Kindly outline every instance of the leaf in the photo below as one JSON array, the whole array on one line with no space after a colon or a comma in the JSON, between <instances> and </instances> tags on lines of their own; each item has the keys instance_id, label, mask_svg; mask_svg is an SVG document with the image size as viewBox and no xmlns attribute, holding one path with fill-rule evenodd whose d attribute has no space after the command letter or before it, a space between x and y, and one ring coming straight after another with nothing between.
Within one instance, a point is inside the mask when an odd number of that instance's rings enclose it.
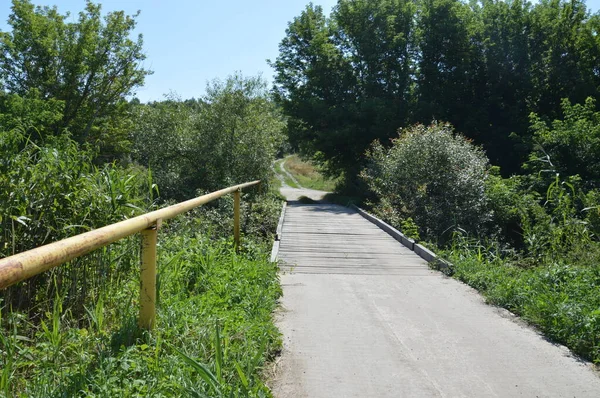
<instances>
[{"instance_id":1,"label":"leaf","mask_svg":"<svg viewBox=\"0 0 600 398\"><path fill-rule=\"evenodd\" d=\"M170 347L187 363L196 371L203 380L217 392L218 396L223 396L219 387L219 383L217 379L214 375L207 367L207 366L193 359L177 349L172 346Z\"/></svg>"},{"instance_id":2,"label":"leaf","mask_svg":"<svg viewBox=\"0 0 600 398\"><path fill-rule=\"evenodd\" d=\"M244 388L247 389L249 388L249 384L248 380L246 376L242 370L240 364L236 361L235 365L236 369L236 370Z\"/></svg>"},{"instance_id":3,"label":"leaf","mask_svg":"<svg viewBox=\"0 0 600 398\"><path fill-rule=\"evenodd\" d=\"M31 221L31 219L27 217L23 216L15 217L13 215L12 219L20 223L26 227L28 226L26 222L24 221Z\"/></svg>"},{"instance_id":4,"label":"leaf","mask_svg":"<svg viewBox=\"0 0 600 398\"><path fill-rule=\"evenodd\" d=\"M215 332L215 338L216 360L216 367L217 379L222 382L222 374L223 356L221 344L220 330L219 325L217 320L215 326L216 331Z\"/></svg>"}]
</instances>

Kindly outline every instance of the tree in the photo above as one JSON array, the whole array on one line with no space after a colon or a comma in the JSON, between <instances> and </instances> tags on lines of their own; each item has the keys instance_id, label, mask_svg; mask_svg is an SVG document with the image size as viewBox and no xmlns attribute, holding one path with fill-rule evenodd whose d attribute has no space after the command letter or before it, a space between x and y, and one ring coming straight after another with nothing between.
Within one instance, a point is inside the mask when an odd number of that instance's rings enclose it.
<instances>
[{"instance_id":1,"label":"tree","mask_svg":"<svg viewBox=\"0 0 600 398\"><path fill-rule=\"evenodd\" d=\"M458 0L426 0L421 3L418 18L419 33L418 38L418 52L416 56L417 70L416 76L417 84L416 94L415 121L426 124L434 120L450 121L458 130L472 137L480 134L481 124L479 120L486 119L485 109L481 109L484 90L484 78L480 47L481 43L474 15L469 6Z\"/></svg>"},{"instance_id":2,"label":"tree","mask_svg":"<svg viewBox=\"0 0 600 398\"><path fill-rule=\"evenodd\" d=\"M600 82L599 66L600 62L600 41L598 27L599 13L591 18L583 0L543 0L534 7L531 14L531 39L530 46L532 65L533 90L530 94L531 111L552 120L561 116L561 99L566 98L575 103L584 102L587 97L599 98Z\"/></svg>"},{"instance_id":3,"label":"tree","mask_svg":"<svg viewBox=\"0 0 600 398\"><path fill-rule=\"evenodd\" d=\"M579 175L587 187L600 188L600 165L598 161L600 157L600 112L596 111L596 101L590 97L585 103L572 105L568 98L562 101L563 118L555 120L551 123L547 123L535 114L531 114L531 128L533 132L535 145L534 151L531 156L531 161L544 161L544 169L550 167L563 176Z\"/></svg>"},{"instance_id":4,"label":"tree","mask_svg":"<svg viewBox=\"0 0 600 398\"><path fill-rule=\"evenodd\" d=\"M397 128L437 120L449 121L459 131L484 149L494 164L501 166L503 174L518 173L532 148L532 137L529 128L529 115L532 111L549 121L560 117L560 102L563 97L578 104L588 98L600 99L600 14L590 15L582 0L544 0L534 5L523 0L487 0L466 2L459 0L340 0L327 19L321 8L310 5L290 23L280 47L280 55L273 64L276 72L275 90L288 120L290 140L310 155L314 153L335 172L354 176L371 141L377 139L386 147Z\"/></svg>"},{"instance_id":5,"label":"tree","mask_svg":"<svg viewBox=\"0 0 600 398\"><path fill-rule=\"evenodd\" d=\"M323 14L322 7L309 4L299 17L289 23L286 34L279 47L280 53L275 61L271 63L276 72L275 79L275 95L277 101L288 116L288 131L292 145L297 145L307 153L321 152L329 162L329 166L339 172L354 164L360 155L360 146L355 139L358 133L355 127L356 113L356 81L350 64L344 57L341 50L337 48L332 36L335 29Z\"/></svg>"},{"instance_id":6,"label":"tree","mask_svg":"<svg viewBox=\"0 0 600 398\"><path fill-rule=\"evenodd\" d=\"M478 135L467 133L484 147L491 161L502 168L506 175L520 171L520 165L527 155L529 149L520 145L521 141L510 135L514 133L526 139L528 131L529 98L533 88L532 73L533 66L529 54L529 41L531 5L523 0L502 1L498 0L485 0L481 8L476 11L483 42L481 50L485 69L485 98L480 100L477 107L482 109L477 114L481 121Z\"/></svg>"},{"instance_id":7,"label":"tree","mask_svg":"<svg viewBox=\"0 0 600 398\"><path fill-rule=\"evenodd\" d=\"M348 165L354 168L359 167L360 161L365 151L373 140L386 140L392 137L397 128L407 124L410 112L410 100L413 66L412 57L415 50L414 44L415 24L414 15L416 8L414 2L403 0L340 0L332 15L335 28L334 41L351 66L355 90L354 125L348 133L353 135L346 138L355 142L354 150L349 156Z\"/></svg>"},{"instance_id":8,"label":"tree","mask_svg":"<svg viewBox=\"0 0 600 398\"><path fill-rule=\"evenodd\" d=\"M144 58L141 34L135 42L129 37L135 26L135 16L127 16L121 11L109 13L102 18L100 6L88 0L84 11L80 12L77 22L66 22L68 15L61 15L55 7L36 7L28 0L13 0L12 13L7 21L12 28L12 32L0 32L0 80L5 91L24 97L36 91L42 100L52 99L64 102L62 117L52 126L55 134L67 128L79 142L100 143L110 157L111 152L121 152L127 149L126 131L131 127L127 122L129 109L127 99L150 72L140 65Z\"/></svg>"},{"instance_id":9,"label":"tree","mask_svg":"<svg viewBox=\"0 0 600 398\"><path fill-rule=\"evenodd\" d=\"M199 100L182 101L174 96L165 101L146 105L137 105L135 128L132 132L133 148L133 159L142 165L150 168L159 187L163 198L188 199L200 191L213 191L226 186L258 179L267 181L271 171L271 164L283 140L284 120L266 89L266 83L259 77L245 77L236 74L225 81L215 80L208 85L207 94Z\"/></svg>"}]
</instances>

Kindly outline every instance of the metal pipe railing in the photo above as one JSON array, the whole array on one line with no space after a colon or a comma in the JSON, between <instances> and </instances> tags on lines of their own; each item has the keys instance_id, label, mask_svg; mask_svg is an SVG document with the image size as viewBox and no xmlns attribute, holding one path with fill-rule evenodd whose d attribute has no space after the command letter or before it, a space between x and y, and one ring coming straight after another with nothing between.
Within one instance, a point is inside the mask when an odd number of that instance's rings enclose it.
<instances>
[{"instance_id":1,"label":"metal pipe railing","mask_svg":"<svg viewBox=\"0 0 600 398\"><path fill-rule=\"evenodd\" d=\"M139 326L148 329L153 329L155 316L156 282L156 252L157 232L163 220L169 219L228 194L234 193L234 243L237 250L239 246L239 219L240 193L242 189L259 184L261 181L254 181L219 190L178 204L161 209L43 246L5 258L0 260L0 290L100 248L139 232L142 232L141 261L140 307Z\"/></svg>"}]
</instances>

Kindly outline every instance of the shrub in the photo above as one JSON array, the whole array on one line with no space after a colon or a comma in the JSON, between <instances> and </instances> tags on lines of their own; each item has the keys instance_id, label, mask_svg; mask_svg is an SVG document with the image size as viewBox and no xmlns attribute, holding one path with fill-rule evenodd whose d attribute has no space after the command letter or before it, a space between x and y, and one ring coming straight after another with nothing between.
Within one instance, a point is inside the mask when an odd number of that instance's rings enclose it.
<instances>
[{"instance_id":1,"label":"shrub","mask_svg":"<svg viewBox=\"0 0 600 398\"><path fill-rule=\"evenodd\" d=\"M387 149L378 142L373 144L367 155L369 166L361 173L369 187L381 201L385 203L403 220L411 217L418 226L422 237L443 242L447 240L453 230L461 229L470 233L479 233L490 216L486 205L485 184L488 161L482 150L474 146L465 138L454 133L450 125L435 123L429 126L417 125L406 130L401 130L399 138L392 141L392 147Z\"/></svg>"}]
</instances>

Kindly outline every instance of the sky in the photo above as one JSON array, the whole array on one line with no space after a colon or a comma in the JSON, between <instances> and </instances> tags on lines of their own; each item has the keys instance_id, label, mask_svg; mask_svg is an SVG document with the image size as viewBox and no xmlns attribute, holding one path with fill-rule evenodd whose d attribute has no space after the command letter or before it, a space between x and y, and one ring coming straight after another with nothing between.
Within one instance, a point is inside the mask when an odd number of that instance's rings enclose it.
<instances>
[{"instance_id":1,"label":"sky","mask_svg":"<svg viewBox=\"0 0 600 398\"><path fill-rule=\"evenodd\" d=\"M123 10L129 15L141 10L135 32L143 35L146 57L144 67L153 70L154 74L147 77L144 87L138 88L136 96L143 102L163 99L165 94L174 92L184 99L193 97L197 98L204 94L207 81L217 78L224 79L240 70L245 76L262 75L267 81L272 81L273 70L267 64L266 59L275 59L278 54L278 44L284 37L288 22L301 12L309 0L120 0L94 0L95 3L101 3L103 12ZM85 0L32 0L35 5L56 5L61 13L70 12L75 15L84 8ZM6 31L8 27L6 22L10 13L11 0L0 0L0 30ZM313 0L314 4L322 5L325 11L329 12L337 0Z\"/></svg>"},{"instance_id":2,"label":"sky","mask_svg":"<svg viewBox=\"0 0 600 398\"><path fill-rule=\"evenodd\" d=\"M184 99L202 96L205 92L206 83L214 78L223 79L239 70L246 76L261 75L271 83L273 71L267 64L267 59L274 60L278 54L278 45L284 36L289 21L299 14L310 0L98 0L102 5L103 12L122 10L131 15L140 10L136 32L143 34L146 57L144 67L155 72L147 77L144 87L138 88L136 95L143 102L163 99L165 94L174 93ZM73 18L84 6L85 0L32 0L35 5L56 5L61 13L70 12ZM0 30L7 31L6 21L10 13L11 0L0 0ZM338 0L312 0L315 5L321 5L328 13ZM587 5L594 13L600 9L600 0L588 0Z\"/></svg>"}]
</instances>

